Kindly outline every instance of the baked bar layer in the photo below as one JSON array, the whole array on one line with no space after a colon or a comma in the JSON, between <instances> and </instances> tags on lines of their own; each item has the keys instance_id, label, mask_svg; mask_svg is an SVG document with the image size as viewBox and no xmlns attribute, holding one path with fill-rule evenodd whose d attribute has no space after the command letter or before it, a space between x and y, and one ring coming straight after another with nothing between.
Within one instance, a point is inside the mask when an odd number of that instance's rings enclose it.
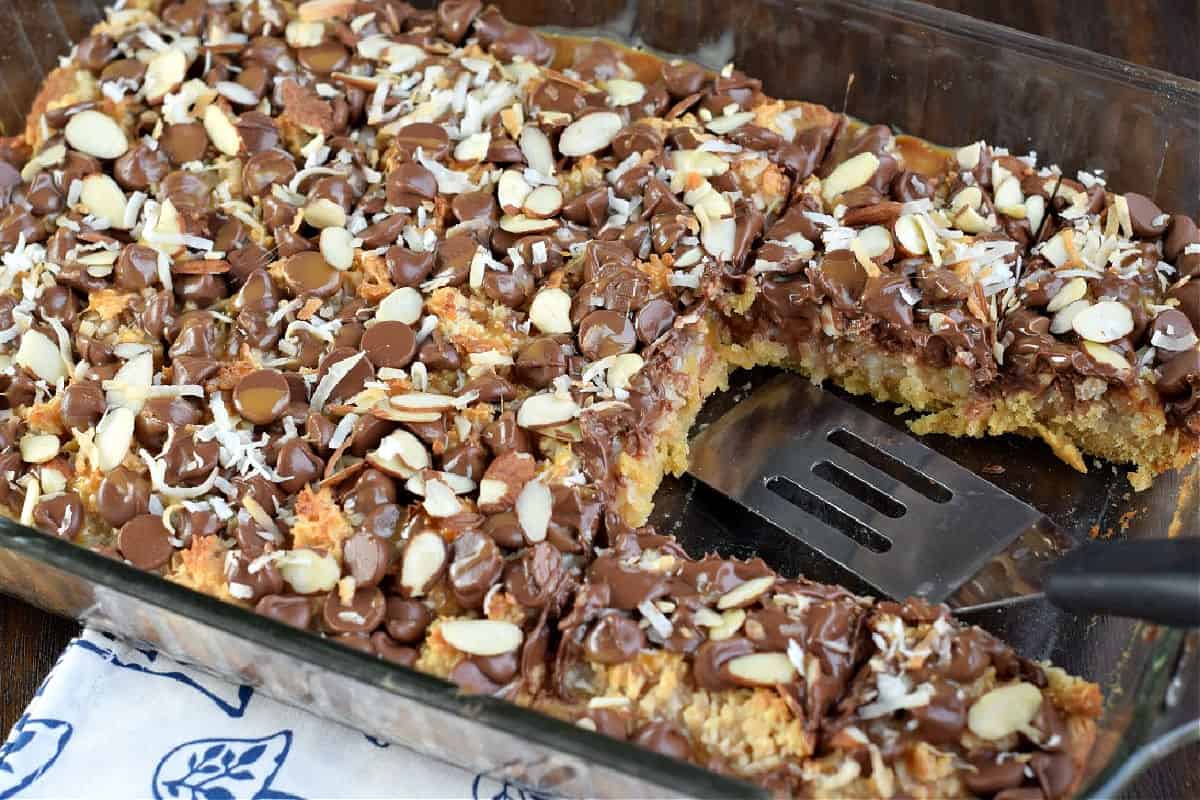
<instances>
[{"instance_id":1,"label":"baked bar layer","mask_svg":"<svg viewBox=\"0 0 1200 800\"><path fill-rule=\"evenodd\" d=\"M1151 200L980 142L946 151L807 103L775 100L732 65L715 73L597 42L553 40L467 0L420 12L401 2L135 2L113 11L46 82L21 136L0 142L0 506L21 521L282 622L617 737L797 796L1064 797L1079 786L1101 706L1097 686L1021 657L993 637L921 602L881 602L773 572L764 562L689 557L674 539L644 527L662 474L686 467L687 432L705 399L737 368L775 364L922 412L916 432L1038 435L1078 469L1085 453L1135 465L1135 485L1193 458L1200 440L1200 236L1192 219L1164 214Z\"/></svg>"}]
</instances>

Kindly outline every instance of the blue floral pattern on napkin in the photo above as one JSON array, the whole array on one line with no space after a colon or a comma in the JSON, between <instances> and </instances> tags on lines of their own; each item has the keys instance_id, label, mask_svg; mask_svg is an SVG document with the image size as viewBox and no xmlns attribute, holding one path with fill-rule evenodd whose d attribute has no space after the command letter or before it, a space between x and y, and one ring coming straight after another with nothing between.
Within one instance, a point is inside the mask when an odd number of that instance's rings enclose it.
<instances>
[{"instance_id":1,"label":"blue floral pattern on napkin","mask_svg":"<svg viewBox=\"0 0 1200 800\"><path fill-rule=\"evenodd\" d=\"M8 739L0 748L0 800L16 796L18 792L38 779L42 774L53 766L72 736L73 726L62 719L30 718L27 713L17 721Z\"/></svg>"},{"instance_id":2,"label":"blue floral pattern on napkin","mask_svg":"<svg viewBox=\"0 0 1200 800\"><path fill-rule=\"evenodd\" d=\"M156 767L152 783L155 800L232 800L243 797L264 800L268 798L292 798L296 796L271 790L271 783L286 759L292 743L292 730L282 730L270 736L257 739L197 739L180 744L168 752Z\"/></svg>"}]
</instances>

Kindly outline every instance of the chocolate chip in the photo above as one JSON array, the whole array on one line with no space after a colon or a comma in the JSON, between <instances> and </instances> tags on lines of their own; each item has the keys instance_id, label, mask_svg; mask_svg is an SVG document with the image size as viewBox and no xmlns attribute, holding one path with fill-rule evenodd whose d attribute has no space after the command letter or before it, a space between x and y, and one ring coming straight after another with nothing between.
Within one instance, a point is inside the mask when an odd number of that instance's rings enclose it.
<instances>
[{"instance_id":1,"label":"chocolate chip","mask_svg":"<svg viewBox=\"0 0 1200 800\"><path fill-rule=\"evenodd\" d=\"M415 334L410 326L401 321L381 321L366 329L361 341L361 348L367 355L371 363L377 367L404 368L412 361L416 354L417 346Z\"/></svg>"},{"instance_id":2,"label":"chocolate chip","mask_svg":"<svg viewBox=\"0 0 1200 800\"><path fill-rule=\"evenodd\" d=\"M391 561L391 547L387 540L367 532L361 531L347 539L343 546L343 559L346 569L355 580L358 586L376 586L383 578Z\"/></svg>"},{"instance_id":3,"label":"chocolate chip","mask_svg":"<svg viewBox=\"0 0 1200 800\"><path fill-rule=\"evenodd\" d=\"M466 35L471 23L481 10L483 5L481 0L446 0L437 6L437 27L439 35L454 44L460 44Z\"/></svg>"},{"instance_id":4,"label":"chocolate chip","mask_svg":"<svg viewBox=\"0 0 1200 800\"><path fill-rule=\"evenodd\" d=\"M398 155L408 162L414 159L416 150L420 148L427 159L440 160L449 153L449 136L442 126L431 123L412 123L399 129L392 140L392 146ZM391 200L392 171L389 175L389 201L395 205L406 205ZM433 199L432 196L421 194L428 199ZM432 179L432 174L425 171ZM422 175L421 181L426 180ZM419 174L414 172L405 174Z\"/></svg>"},{"instance_id":5,"label":"chocolate chip","mask_svg":"<svg viewBox=\"0 0 1200 800\"><path fill-rule=\"evenodd\" d=\"M414 648L400 645L384 631L377 631L371 635L371 643L374 647L376 654L387 661L407 667L413 667L418 656L418 651Z\"/></svg>"},{"instance_id":6,"label":"chocolate chip","mask_svg":"<svg viewBox=\"0 0 1200 800\"><path fill-rule=\"evenodd\" d=\"M61 538L73 540L82 529L84 522L84 508L80 497L75 491L67 491L44 497L33 508L33 522L36 527Z\"/></svg>"},{"instance_id":7,"label":"chocolate chip","mask_svg":"<svg viewBox=\"0 0 1200 800\"><path fill-rule=\"evenodd\" d=\"M1169 219L1151 199L1143 195L1135 193L1125 193L1125 197L1134 234L1140 237L1152 238L1160 236L1166 231Z\"/></svg>"},{"instance_id":8,"label":"chocolate chip","mask_svg":"<svg viewBox=\"0 0 1200 800\"><path fill-rule=\"evenodd\" d=\"M336 293L341 283L341 274L327 263L318 251L308 250L288 257L283 266L283 273L285 284L293 296L313 296L326 299Z\"/></svg>"},{"instance_id":9,"label":"chocolate chip","mask_svg":"<svg viewBox=\"0 0 1200 800\"><path fill-rule=\"evenodd\" d=\"M525 543L523 530L515 513L511 512L502 512L488 516L483 525L483 532L492 538L499 546L511 550L515 550L523 547Z\"/></svg>"},{"instance_id":10,"label":"chocolate chip","mask_svg":"<svg viewBox=\"0 0 1200 800\"><path fill-rule=\"evenodd\" d=\"M386 191L388 203L393 206L406 208L414 212L424 201L431 201L437 198L437 181L432 172L420 164L413 162L406 162L389 171L386 178Z\"/></svg>"},{"instance_id":11,"label":"chocolate chip","mask_svg":"<svg viewBox=\"0 0 1200 800\"><path fill-rule=\"evenodd\" d=\"M166 466L164 477L167 483L174 485L194 486L205 480L218 465L219 445L216 440L197 440L195 431L187 431L181 432L177 430L161 456Z\"/></svg>"},{"instance_id":12,"label":"chocolate chip","mask_svg":"<svg viewBox=\"0 0 1200 800\"><path fill-rule=\"evenodd\" d=\"M151 514L144 514L135 517L124 524L120 529L117 540L117 549L122 557L141 569L154 570L164 566L170 559L174 549L169 540L169 533L159 516Z\"/></svg>"},{"instance_id":13,"label":"chocolate chip","mask_svg":"<svg viewBox=\"0 0 1200 800\"><path fill-rule=\"evenodd\" d=\"M346 501L347 510L367 514L378 507L387 504L394 504L397 498L397 492L395 483L392 478L382 472L368 467L360 473L349 496Z\"/></svg>"},{"instance_id":14,"label":"chocolate chip","mask_svg":"<svg viewBox=\"0 0 1200 800\"><path fill-rule=\"evenodd\" d=\"M1174 263L1183 255L1187 246L1191 244L1200 244L1200 230L1195 221L1186 215L1178 214L1171 217L1163 249L1164 255L1167 261Z\"/></svg>"},{"instance_id":15,"label":"chocolate chip","mask_svg":"<svg viewBox=\"0 0 1200 800\"><path fill-rule=\"evenodd\" d=\"M550 543L543 541L528 549L515 560L508 563L504 572L505 587L521 605L531 608L540 608L548 602L561 583L564 571L561 553Z\"/></svg>"},{"instance_id":16,"label":"chocolate chip","mask_svg":"<svg viewBox=\"0 0 1200 800\"><path fill-rule=\"evenodd\" d=\"M605 309L590 312L579 324L578 339L580 351L591 360L598 360L604 357L632 352L635 348L637 339L634 327L625 314Z\"/></svg>"},{"instance_id":17,"label":"chocolate chip","mask_svg":"<svg viewBox=\"0 0 1200 800\"><path fill-rule=\"evenodd\" d=\"M309 598L296 595L276 595L263 596L255 606L256 613L293 627L304 630L310 628L312 617L312 605Z\"/></svg>"},{"instance_id":18,"label":"chocolate chip","mask_svg":"<svg viewBox=\"0 0 1200 800\"><path fill-rule=\"evenodd\" d=\"M357 587L354 592L349 604L342 604L339 592L335 591L327 595L322 607L322 622L325 629L333 633L368 633L380 625L385 617L386 603L383 593L376 587Z\"/></svg>"},{"instance_id":19,"label":"chocolate chip","mask_svg":"<svg viewBox=\"0 0 1200 800\"><path fill-rule=\"evenodd\" d=\"M661 65L662 78L668 92L675 98L684 97L701 91L707 81L707 76L704 70L693 63L681 61L676 63L665 63Z\"/></svg>"},{"instance_id":20,"label":"chocolate chip","mask_svg":"<svg viewBox=\"0 0 1200 800\"><path fill-rule=\"evenodd\" d=\"M519 353L515 363L516 375L520 381L534 388L546 388L558 377L566 373L567 365L567 357L562 345L556 339L549 337L540 337L527 344Z\"/></svg>"},{"instance_id":21,"label":"chocolate chip","mask_svg":"<svg viewBox=\"0 0 1200 800\"><path fill-rule=\"evenodd\" d=\"M399 287L417 287L428 278L434 268L435 256L433 252L416 252L400 246L393 246L388 249L385 255L385 259L391 279Z\"/></svg>"},{"instance_id":22,"label":"chocolate chip","mask_svg":"<svg viewBox=\"0 0 1200 800\"><path fill-rule=\"evenodd\" d=\"M88 381L72 383L65 388L60 398L59 415L68 428L87 430L94 426L100 419L106 407L104 392L97 383Z\"/></svg>"},{"instance_id":23,"label":"chocolate chip","mask_svg":"<svg viewBox=\"0 0 1200 800\"><path fill-rule=\"evenodd\" d=\"M650 750L673 758L686 761L692 757L692 751L689 741L686 736L677 726L667 722L652 722L639 729L632 738L633 743Z\"/></svg>"},{"instance_id":24,"label":"chocolate chip","mask_svg":"<svg viewBox=\"0 0 1200 800\"><path fill-rule=\"evenodd\" d=\"M376 506L365 514L361 527L363 532L385 539L390 539L394 537L405 517L405 511L399 506L392 503L385 503Z\"/></svg>"},{"instance_id":25,"label":"chocolate chip","mask_svg":"<svg viewBox=\"0 0 1200 800\"><path fill-rule=\"evenodd\" d=\"M247 420L256 425L270 425L282 415L290 400L290 388L288 382L281 372L271 369L265 369L249 373L240 380L234 391L234 402L239 414Z\"/></svg>"},{"instance_id":26,"label":"chocolate chip","mask_svg":"<svg viewBox=\"0 0 1200 800\"><path fill-rule=\"evenodd\" d=\"M1189 393L1200 390L1200 349L1193 347L1171 357L1159 370L1159 376L1155 385L1159 393L1168 398L1186 397Z\"/></svg>"},{"instance_id":27,"label":"chocolate chip","mask_svg":"<svg viewBox=\"0 0 1200 800\"><path fill-rule=\"evenodd\" d=\"M196 122L166 125L159 139L160 147L174 165L178 166L188 162L202 160L208 145L208 137L203 124Z\"/></svg>"},{"instance_id":28,"label":"chocolate chip","mask_svg":"<svg viewBox=\"0 0 1200 800\"><path fill-rule=\"evenodd\" d=\"M97 511L108 524L115 528L119 528L135 516L148 513L151 489L150 484L145 478L123 466L120 466L106 474L99 486L96 497Z\"/></svg>"},{"instance_id":29,"label":"chocolate chip","mask_svg":"<svg viewBox=\"0 0 1200 800\"><path fill-rule=\"evenodd\" d=\"M453 558L449 568L450 587L456 601L463 607L469 609L479 609L487 592L500 576L503 566L503 560L495 542L485 534L475 531L467 531L456 538L453 545Z\"/></svg>"},{"instance_id":30,"label":"chocolate chip","mask_svg":"<svg viewBox=\"0 0 1200 800\"><path fill-rule=\"evenodd\" d=\"M123 248L116 263L114 272L116 288L126 291L137 291L156 284L159 280L158 267L158 252L151 248L140 244L130 244Z\"/></svg>"},{"instance_id":31,"label":"chocolate chip","mask_svg":"<svg viewBox=\"0 0 1200 800\"><path fill-rule=\"evenodd\" d=\"M403 644L415 644L421 641L428 626L433 618L432 612L420 601L389 596L386 601L385 618L385 627L389 636Z\"/></svg>"},{"instance_id":32,"label":"chocolate chip","mask_svg":"<svg viewBox=\"0 0 1200 800\"><path fill-rule=\"evenodd\" d=\"M592 625L584 641L584 651L589 659L601 664L610 665L624 663L635 657L646 645L645 634L634 620L618 612L614 612L603 617Z\"/></svg>"},{"instance_id":33,"label":"chocolate chip","mask_svg":"<svg viewBox=\"0 0 1200 800\"><path fill-rule=\"evenodd\" d=\"M253 155L242 168L242 183L244 192L251 197L260 197L270 191L270 187L275 184L287 184L296 173L296 166L291 156L279 149L267 149Z\"/></svg>"},{"instance_id":34,"label":"chocolate chip","mask_svg":"<svg viewBox=\"0 0 1200 800\"><path fill-rule=\"evenodd\" d=\"M280 449L277 457L276 472L285 479L279 482L279 487L289 494L295 494L307 485L319 479L324 469L324 461L312 451L311 446L302 439L289 439Z\"/></svg>"}]
</instances>

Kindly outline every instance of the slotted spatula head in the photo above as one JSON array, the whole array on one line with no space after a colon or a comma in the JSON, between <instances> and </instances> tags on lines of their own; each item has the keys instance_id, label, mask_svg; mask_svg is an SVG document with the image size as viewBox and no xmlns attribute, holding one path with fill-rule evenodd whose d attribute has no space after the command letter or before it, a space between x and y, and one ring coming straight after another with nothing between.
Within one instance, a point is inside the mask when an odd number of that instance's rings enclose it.
<instances>
[{"instance_id":1,"label":"slotted spatula head","mask_svg":"<svg viewBox=\"0 0 1200 800\"><path fill-rule=\"evenodd\" d=\"M1035 509L893 427L801 377L785 373L770 381L703 430L691 443L690 474L848 569L883 595L895 598L919 596L960 610L1003 603L1039 594L1041 572L1070 546L1069 540Z\"/></svg>"}]
</instances>

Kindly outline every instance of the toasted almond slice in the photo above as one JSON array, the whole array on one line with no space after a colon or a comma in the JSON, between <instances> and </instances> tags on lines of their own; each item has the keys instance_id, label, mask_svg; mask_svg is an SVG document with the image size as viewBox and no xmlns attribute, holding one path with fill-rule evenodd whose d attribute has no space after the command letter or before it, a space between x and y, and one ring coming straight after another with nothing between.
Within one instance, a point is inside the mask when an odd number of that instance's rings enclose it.
<instances>
[{"instance_id":1,"label":"toasted almond slice","mask_svg":"<svg viewBox=\"0 0 1200 800\"><path fill-rule=\"evenodd\" d=\"M522 214L515 215L505 215L501 217L500 228L505 231L519 234L550 231L558 227L558 221L551 219L539 219L528 217Z\"/></svg>"},{"instance_id":2,"label":"toasted almond slice","mask_svg":"<svg viewBox=\"0 0 1200 800\"><path fill-rule=\"evenodd\" d=\"M1029 222L1032 231L1036 233L1039 229L1044 218L1045 210L1045 201L1043 197L1035 194L1028 197L1024 200L1025 217Z\"/></svg>"},{"instance_id":3,"label":"toasted almond slice","mask_svg":"<svg viewBox=\"0 0 1200 800\"><path fill-rule=\"evenodd\" d=\"M106 390L106 400L109 407L124 407L136 414L141 410L147 400L154 373L153 355L149 352L143 352L126 361L118 370L112 379L103 383Z\"/></svg>"},{"instance_id":4,"label":"toasted almond slice","mask_svg":"<svg viewBox=\"0 0 1200 800\"><path fill-rule=\"evenodd\" d=\"M205 109L203 123L205 130L216 149L226 156L235 156L240 151L242 144L241 137L233 122L225 111L215 103L211 103Z\"/></svg>"},{"instance_id":5,"label":"toasted almond slice","mask_svg":"<svg viewBox=\"0 0 1200 800\"><path fill-rule=\"evenodd\" d=\"M602 111L590 113L571 123L562 133L559 140L559 150L564 156L578 157L597 152L609 146L624 125L621 116L613 112Z\"/></svg>"},{"instance_id":6,"label":"toasted almond slice","mask_svg":"<svg viewBox=\"0 0 1200 800\"><path fill-rule=\"evenodd\" d=\"M388 46L383 53L383 58L390 66L391 71L400 73L411 72L429 56L421 47L408 43L396 43Z\"/></svg>"},{"instance_id":7,"label":"toasted almond slice","mask_svg":"<svg viewBox=\"0 0 1200 800\"><path fill-rule=\"evenodd\" d=\"M966 233L975 234L983 233L992 230L993 225L975 209L970 207L963 207L954 218L954 227Z\"/></svg>"},{"instance_id":8,"label":"toasted almond slice","mask_svg":"<svg viewBox=\"0 0 1200 800\"><path fill-rule=\"evenodd\" d=\"M967 713L967 726L973 734L984 740L999 740L1017 732L1030 724L1040 708L1043 700L1041 691L1032 684L1023 681L991 689L972 704Z\"/></svg>"},{"instance_id":9,"label":"toasted almond slice","mask_svg":"<svg viewBox=\"0 0 1200 800\"><path fill-rule=\"evenodd\" d=\"M407 597L422 597L442 572L447 560L446 544L440 535L431 531L423 531L416 534L408 541L403 553L399 583Z\"/></svg>"},{"instance_id":10,"label":"toasted almond slice","mask_svg":"<svg viewBox=\"0 0 1200 800\"><path fill-rule=\"evenodd\" d=\"M380 303L376 312L375 319L382 321L400 321L413 326L420 320L423 309L424 300L420 292L412 287L402 287L389 293Z\"/></svg>"},{"instance_id":11,"label":"toasted almond slice","mask_svg":"<svg viewBox=\"0 0 1200 800\"><path fill-rule=\"evenodd\" d=\"M1056 267L1061 267L1068 263L1072 258L1069 250L1066 245L1065 236L1071 231L1065 230L1057 233L1044 243L1039 253Z\"/></svg>"},{"instance_id":12,"label":"toasted almond slice","mask_svg":"<svg viewBox=\"0 0 1200 800\"><path fill-rule=\"evenodd\" d=\"M402 410L421 412L444 412L455 408L455 398L447 395L425 392L410 392L400 395L392 396L389 401L393 407Z\"/></svg>"},{"instance_id":13,"label":"toasted almond slice","mask_svg":"<svg viewBox=\"0 0 1200 800\"><path fill-rule=\"evenodd\" d=\"M976 186L969 186L964 188L954 195L950 202L950 209L955 215L964 208L969 208L978 210L982 204L983 197L981 189Z\"/></svg>"},{"instance_id":14,"label":"toasted almond slice","mask_svg":"<svg viewBox=\"0 0 1200 800\"><path fill-rule=\"evenodd\" d=\"M555 160L550 142L544 132L534 125L526 125L522 130L519 138L518 145L526 159L527 164L537 172L547 177L553 176L555 172Z\"/></svg>"},{"instance_id":15,"label":"toasted almond slice","mask_svg":"<svg viewBox=\"0 0 1200 800\"><path fill-rule=\"evenodd\" d=\"M113 118L99 111L88 109L73 114L68 120L64 129L64 136L67 142L73 149L94 157L104 159L114 159L124 154L128 148L128 140L124 131Z\"/></svg>"},{"instance_id":16,"label":"toasted almond slice","mask_svg":"<svg viewBox=\"0 0 1200 800\"><path fill-rule=\"evenodd\" d=\"M158 101L181 84L185 77L188 65L186 55L180 47L171 47L155 54L148 63L143 84L144 95L147 101L152 104Z\"/></svg>"},{"instance_id":17,"label":"toasted almond slice","mask_svg":"<svg viewBox=\"0 0 1200 800\"><path fill-rule=\"evenodd\" d=\"M576 418L580 412L580 406L568 395L559 395L552 393L543 393L527 397L520 405L517 416L518 425L525 428L538 428L561 424Z\"/></svg>"},{"instance_id":18,"label":"toasted almond slice","mask_svg":"<svg viewBox=\"0 0 1200 800\"><path fill-rule=\"evenodd\" d=\"M1062 308L1057 311L1051 321L1050 329L1051 334L1060 335L1072 330L1073 321L1075 316L1082 311L1090 306L1090 302L1085 299L1081 299L1073 302Z\"/></svg>"},{"instance_id":19,"label":"toasted almond slice","mask_svg":"<svg viewBox=\"0 0 1200 800\"><path fill-rule=\"evenodd\" d=\"M957 149L955 152L956 160L960 168L964 170L973 170L979 163L982 153L983 141L978 141Z\"/></svg>"},{"instance_id":20,"label":"toasted almond slice","mask_svg":"<svg viewBox=\"0 0 1200 800\"><path fill-rule=\"evenodd\" d=\"M291 47L298 48L314 47L321 44L324 34L324 25L319 22L300 19L289 21L285 28L285 40Z\"/></svg>"},{"instance_id":21,"label":"toasted almond slice","mask_svg":"<svg viewBox=\"0 0 1200 800\"><path fill-rule=\"evenodd\" d=\"M487 130L469 136L457 143L454 150L454 159L463 162L479 162L485 159L490 145L491 135Z\"/></svg>"},{"instance_id":22,"label":"toasted almond slice","mask_svg":"<svg viewBox=\"0 0 1200 800\"><path fill-rule=\"evenodd\" d=\"M840 195L846 192L864 185L873 177L880 164L878 157L870 152L864 152L854 156L838 165L833 171L822 183L821 192L826 203L832 205L834 199Z\"/></svg>"},{"instance_id":23,"label":"toasted almond slice","mask_svg":"<svg viewBox=\"0 0 1200 800\"><path fill-rule=\"evenodd\" d=\"M564 290L555 287L540 290L535 296L530 306L529 319L540 332L547 334L567 334L572 332L572 326L570 316L571 298Z\"/></svg>"},{"instance_id":24,"label":"toasted almond slice","mask_svg":"<svg viewBox=\"0 0 1200 800\"><path fill-rule=\"evenodd\" d=\"M754 111L744 111L715 117L706 123L706 128L713 133L720 135L725 135L754 120L756 115Z\"/></svg>"},{"instance_id":25,"label":"toasted almond slice","mask_svg":"<svg viewBox=\"0 0 1200 800\"><path fill-rule=\"evenodd\" d=\"M895 239L901 250L907 256L912 257L926 254L928 249L917 221L917 216L911 215L901 215L896 221L893 227Z\"/></svg>"},{"instance_id":26,"label":"toasted almond slice","mask_svg":"<svg viewBox=\"0 0 1200 800\"><path fill-rule=\"evenodd\" d=\"M754 653L734 658L727 663L727 668L730 674L741 683L753 686L770 686L789 683L796 675L796 668L785 653L773 652Z\"/></svg>"},{"instance_id":27,"label":"toasted almond slice","mask_svg":"<svg viewBox=\"0 0 1200 800\"><path fill-rule=\"evenodd\" d=\"M606 372L606 381L611 388L623 390L627 389L630 381L635 374L641 370L644 365L644 360L642 356L636 353L628 353L616 356Z\"/></svg>"},{"instance_id":28,"label":"toasted almond slice","mask_svg":"<svg viewBox=\"0 0 1200 800\"><path fill-rule=\"evenodd\" d=\"M60 444L57 436L50 434L37 434L27 433L19 440L19 450L22 458L26 463L39 464L47 462L59 454Z\"/></svg>"},{"instance_id":29,"label":"toasted almond slice","mask_svg":"<svg viewBox=\"0 0 1200 800\"><path fill-rule=\"evenodd\" d=\"M733 608L724 611L720 616L718 623L710 627L708 634L709 640L720 641L730 638L740 630L747 617L746 612L739 608Z\"/></svg>"},{"instance_id":30,"label":"toasted almond slice","mask_svg":"<svg viewBox=\"0 0 1200 800\"><path fill-rule=\"evenodd\" d=\"M454 516L462 510L462 505L456 497L452 489L442 480L433 479L424 482L424 497L423 506L427 514L436 518L442 518Z\"/></svg>"},{"instance_id":31,"label":"toasted almond slice","mask_svg":"<svg viewBox=\"0 0 1200 800\"><path fill-rule=\"evenodd\" d=\"M1024 196L1018 179L1013 175L1003 180L994 191L993 202L997 208L1001 208L1018 206L1024 208Z\"/></svg>"},{"instance_id":32,"label":"toasted almond slice","mask_svg":"<svg viewBox=\"0 0 1200 800\"><path fill-rule=\"evenodd\" d=\"M1124 356L1109 346L1093 341L1085 340L1082 344L1084 351L1092 358L1099 363L1104 364L1122 372L1130 370L1132 366Z\"/></svg>"},{"instance_id":33,"label":"toasted almond slice","mask_svg":"<svg viewBox=\"0 0 1200 800\"><path fill-rule=\"evenodd\" d=\"M130 409L123 407L113 407L107 412L97 425L95 443L98 458L97 467L101 472L109 472L121 464L130 450L133 439L135 424L135 415Z\"/></svg>"},{"instance_id":34,"label":"toasted almond slice","mask_svg":"<svg viewBox=\"0 0 1200 800\"><path fill-rule=\"evenodd\" d=\"M355 0L307 0L298 6L297 11L300 19L306 22L340 18L347 18L351 15L357 4Z\"/></svg>"},{"instance_id":35,"label":"toasted almond slice","mask_svg":"<svg viewBox=\"0 0 1200 800\"><path fill-rule=\"evenodd\" d=\"M719 598L717 604L718 610L724 610L736 607L744 607L750 605L774 585L775 577L769 575L745 581Z\"/></svg>"},{"instance_id":36,"label":"toasted almond slice","mask_svg":"<svg viewBox=\"0 0 1200 800\"><path fill-rule=\"evenodd\" d=\"M106 223L111 227L121 229L126 228L125 217L127 198L114 179L103 173L96 173L83 178L79 199L82 205L93 215Z\"/></svg>"},{"instance_id":37,"label":"toasted almond slice","mask_svg":"<svg viewBox=\"0 0 1200 800\"><path fill-rule=\"evenodd\" d=\"M423 443L414 435L407 430L399 429L389 434L382 439L376 449L367 455L367 461L376 468L394 477L409 478L415 473L430 467L431 463L429 454Z\"/></svg>"},{"instance_id":38,"label":"toasted almond slice","mask_svg":"<svg viewBox=\"0 0 1200 800\"><path fill-rule=\"evenodd\" d=\"M873 225L859 231L856 238L864 255L873 260L881 260L885 262L889 259L882 257L893 251L893 239L887 228L880 225Z\"/></svg>"},{"instance_id":39,"label":"toasted almond slice","mask_svg":"<svg viewBox=\"0 0 1200 800\"><path fill-rule=\"evenodd\" d=\"M1083 338L1092 342L1105 343L1111 342L1128 335L1134 328L1133 317L1128 307L1118 301L1101 301L1077 313L1072 320L1072 329Z\"/></svg>"},{"instance_id":40,"label":"toasted almond slice","mask_svg":"<svg viewBox=\"0 0 1200 800\"><path fill-rule=\"evenodd\" d=\"M308 595L332 591L337 584L341 573L340 564L333 555L304 548L288 551L275 562L283 580L298 594Z\"/></svg>"},{"instance_id":41,"label":"toasted almond slice","mask_svg":"<svg viewBox=\"0 0 1200 800\"><path fill-rule=\"evenodd\" d=\"M523 635L521 629L512 623L502 620L480 619L453 619L443 621L437 629L443 639L454 648L470 655L485 657L500 655L516 651L522 643Z\"/></svg>"},{"instance_id":42,"label":"toasted almond slice","mask_svg":"<svg viewBox=\"0 0 1200 800\"><path fill-rule=\"evenodd\" d=\"M541 480L532 480L526 483L517 497L515 507L518 520L527 541L532 544L545 540L553 508L553 501L550 489Z\"/></svg>"},{"instance_id":43,"label":"toasted almond slice","mask_svg":"<svg viewBox=\"0 0 1200 800\"><path fill-rule=\"evenodd\" d=\"M517 214L522 210L525 200L533 189L525 180L521 172L513 169L506 169L501 174L497 184L497 200L503 211L507 214Z\"/></svg>"},{"instance_id":44,"label":"toasted almond slice","mask_svg":"<svg viewBox=\"0 0 1200 800\"><path fill-rule=\"evenodd\" d=\"M43 333L31 327L23 333L18 350L14 357L15 363L33 373L34 375L52 385L65 378L68 372L58 345Z\"/></svg>"},{"instance_id":45,"label":"toasted almond slice","mask_svg":"<svg viewBox=\"0 0 1200 800\"><path fill-rule=\"evenodd\" d=\"M343 271L350 269L354 263L354 237L346 228L335 226L330 226L322 230L319 239L319 247L321 255L330 266L338 270Z\"/></svg>"},{"instance_id":46,"label":"toasted almond slice","mask_svg":"<svg viewBox=\"0 0 1200 800\"><path fill-rule=\"evenodd\" d=\"M645 85L635 80L617 79L611 79L601 84L607 93L612 106L619 107L636 104L644 98L646 89Z\"/></svg>"},{"instance_id":47,"label":"toasted almond slice","mask_svg":"<svg viewBox=\"0 0 1200 800\"><path fill-rule=\"evenodd\" d=\"M304 220L314 227L320 229L328 227L343 227L346 223L346 213L341 205L327 198L315 198L306 204L303 214Z\"/></svg>"},{"instance_id":48,"label":"toasted almond slice","mask_svg":"<svg viewBox=\"0 0 1200 800\"><path fill-rule=\"evenodd\" d=\"M540 219L547 219L553 217L561 210L563 203L563 195L557 186L543 185L532 190L524 199L523 210L527 216Z\"/></svg>"},{"instance_id":49,"label":"toasted almond slice","mask_svg":"<svg viewBox=\"0 0 1200 800\"><path fill-rule=\"evenodd\" d=\"M1046 306L1046 312L1055 313L1069 305L1083 298L1087 291L1087 282L1082 276L1075 276L1062 286Z\"/></svg>"}]
</instances>

